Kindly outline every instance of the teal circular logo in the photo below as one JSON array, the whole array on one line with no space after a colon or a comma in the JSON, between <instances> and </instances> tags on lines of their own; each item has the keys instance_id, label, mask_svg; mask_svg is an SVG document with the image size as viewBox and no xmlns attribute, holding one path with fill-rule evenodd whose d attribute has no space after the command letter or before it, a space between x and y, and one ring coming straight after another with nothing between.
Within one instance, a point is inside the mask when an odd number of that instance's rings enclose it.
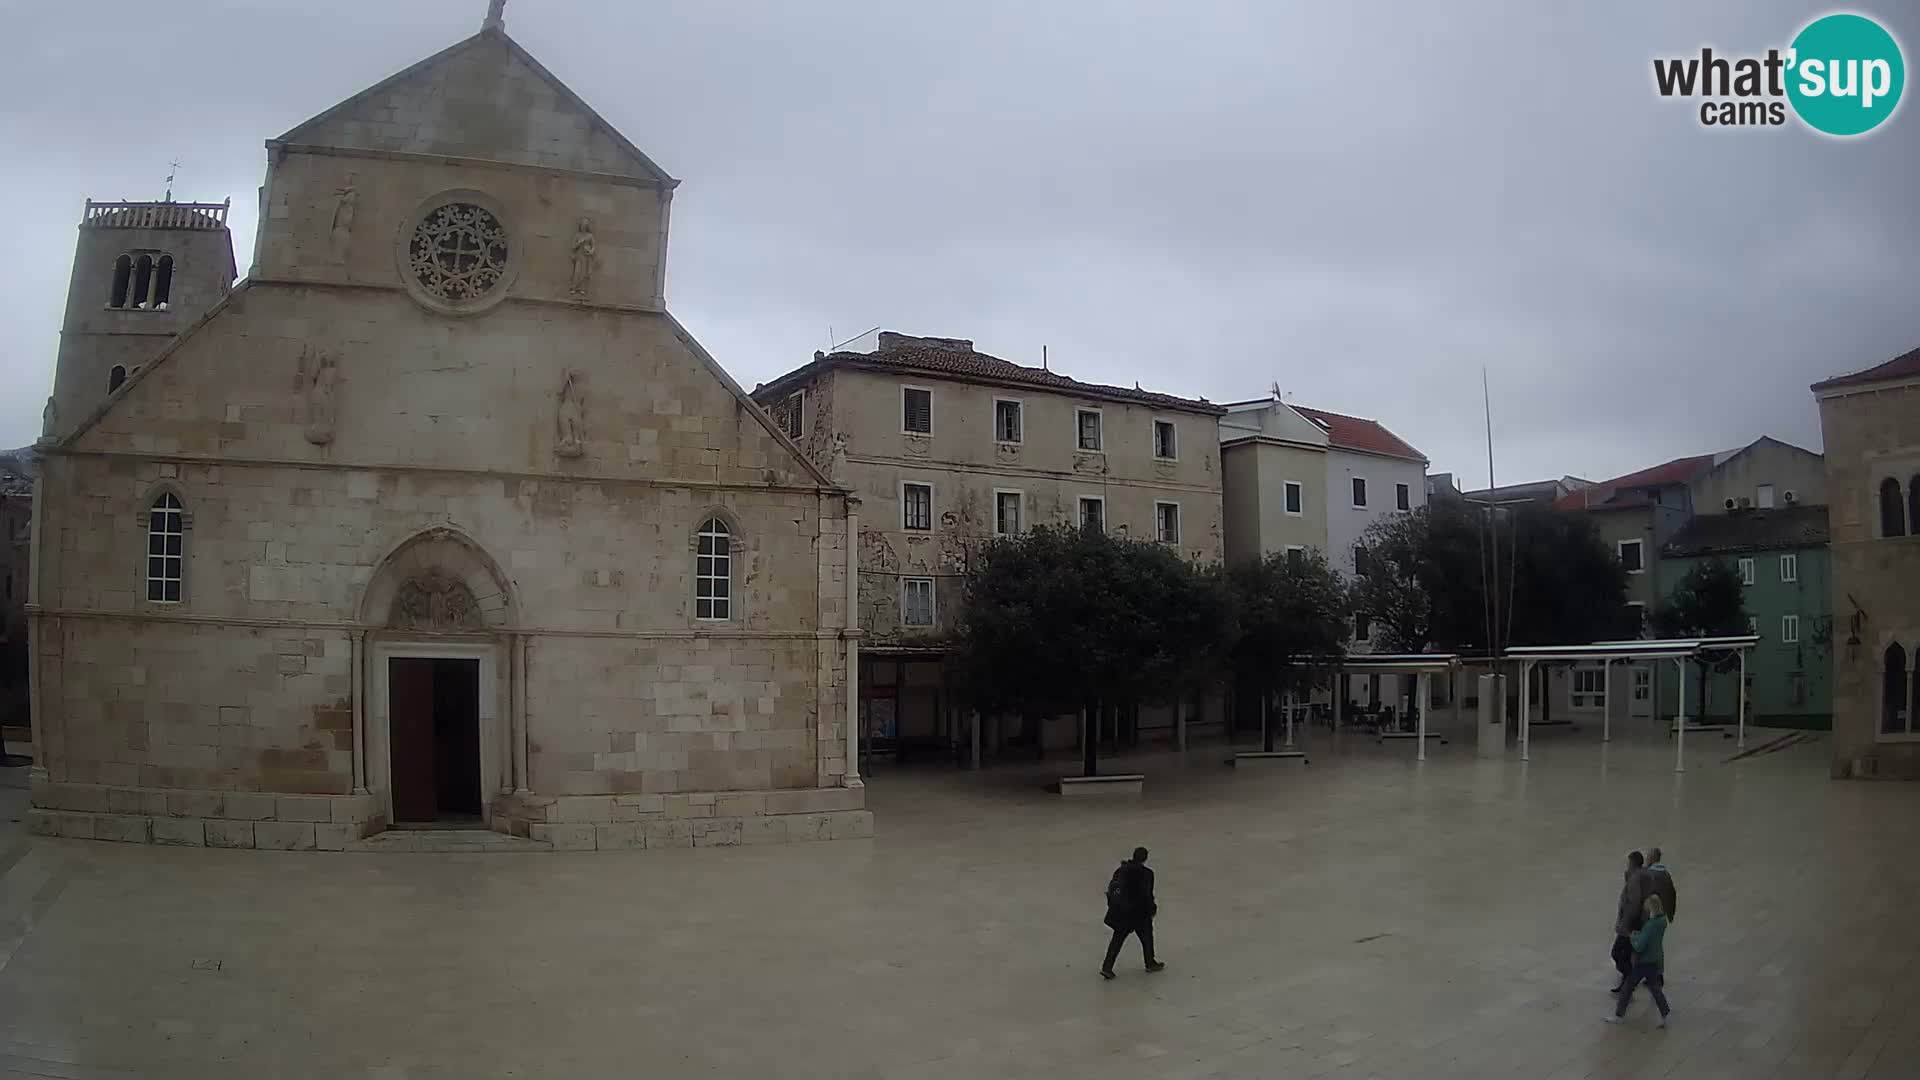
<instances>
[{"instance_id":1,"label":"teal circular logo","mask_svg":"<svg viewBox=\"0 0 1920 1080\"><path fill-rule=\"evenodd\" d=\"M1833 136L1852 136L1869 132L1886 120L1897 108L1904 85L1904 61L1898 44L1889 32L1872 20L1854 13L1826 15L1803 28L1791 43L1787 94L1794 110L1803 121L1816 130Z\"/></svg>"}]
</instances>

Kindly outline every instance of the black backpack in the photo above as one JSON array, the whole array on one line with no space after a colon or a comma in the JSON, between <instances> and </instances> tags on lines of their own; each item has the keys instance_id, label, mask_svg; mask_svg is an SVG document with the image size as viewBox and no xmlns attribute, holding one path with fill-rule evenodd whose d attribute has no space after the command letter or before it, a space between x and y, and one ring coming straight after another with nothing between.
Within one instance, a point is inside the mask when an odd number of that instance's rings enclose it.
<instances>
[{"instance_id":1,"label":"black backpack","mask_svg":"<svg viewBox=\"0 0 1920 1080\"><path fill-rule=\"evenodd\" d=\"M1129 864L1123 862L1113 873L1106 891L1106 901L1110 909L1119 910L1128 910L1132 904L1132 899L1127 890Z\"/></svg>"}]
</instances>

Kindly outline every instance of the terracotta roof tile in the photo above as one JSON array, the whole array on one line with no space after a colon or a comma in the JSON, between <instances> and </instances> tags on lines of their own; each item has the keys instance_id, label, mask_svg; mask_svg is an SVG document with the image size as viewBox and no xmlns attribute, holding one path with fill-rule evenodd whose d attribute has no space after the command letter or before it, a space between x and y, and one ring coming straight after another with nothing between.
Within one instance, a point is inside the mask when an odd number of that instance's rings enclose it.
<instances>
[{"instance_id":1,"label":"terracotta roof tile","mask_svg":"<svg viewBox=\"0 0 1920 1080\"><path fill-rule=\"evenodd\" d=\"M1337 448L1426 462L1426 457L1377 421L1334 413L1288 403L1290 407L1327 431L1330 445Z\"/></svg>"},{"instance_id":2,"label":"terracotta roof tile","mask_svg":"<svg viewBox=\"0 0 1920 1080\"><path fill-rule=\"evenodd\" d=\"M904 372L919 372L968 379L1046 388L1066 394L1218 415L1226 413L1223 406L1200 399L1190 399L1143 390L1082 382L1043 368L1024 366L974 350L930 345L906 344L866 353L854 352L817 353L813 362L781 376L756 390L754 396L776 396L805 376L834 367L849 366Z\"/></svg>"},{"instance_id":3,"label":"terracotta roof tile","mask_svg":"<svg viewBox=\"0 0 1920 1080\"><path fill-rule=\"evenodd\" d=\"M1819 505L1798 505L1790 507L1745 510L1696 516L1676 532L1663 551L1666 555L1687 556L1752 551L1779 550L1827 545L1830 536L1827 507Z\"/></svg>"},{"instance_id":4,"label":"terracotta roof tile","mask_svg":"<svg viewBox=\"0 0 1920 1080\"><path fill-rule=\"evenodd\" d=\"M1653 500L1640 489L1686 484L1715 465L1716 455L1706 454L1679 458L1570 493L1555 500L1553 507L1559 510L1603 509L1623 509L1651 505Z\"/></svg>"},{"instance_id":5,"label":"terracotta roof tile","mask_svg":"<svg viewBox=\"0 0 1920 1080\"><path fill-rule=\"evenodd\" d=\"M1848 386L1884 381L1920 377L1920 347L1871 368L1823 380L1812 385L1810 389L1815 392Z\"/></svg>"}]
</instances>

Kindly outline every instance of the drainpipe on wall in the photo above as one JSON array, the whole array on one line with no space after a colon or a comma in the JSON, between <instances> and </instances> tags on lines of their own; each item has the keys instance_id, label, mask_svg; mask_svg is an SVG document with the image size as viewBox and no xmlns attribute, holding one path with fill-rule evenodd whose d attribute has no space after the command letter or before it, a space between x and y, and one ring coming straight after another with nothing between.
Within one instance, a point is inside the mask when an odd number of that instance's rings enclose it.
<instances>
[{"instance_id":1,"label":"drainpipe on wall","mask_svg":"<svg viewBox=\"0 0 1920 1080\"><path fill-rule=\"evenodd\" d=\"M856 508L860 503L856 497L849 495L845 498L846 514L846 606L845 625L847 664L845 697L846 705L847 757L843 782L845 787L856 788L864 786L858 771L859 734L858 723L859 663L858 586L858 542L859 520Z\"/></svg>"}]
</instances>

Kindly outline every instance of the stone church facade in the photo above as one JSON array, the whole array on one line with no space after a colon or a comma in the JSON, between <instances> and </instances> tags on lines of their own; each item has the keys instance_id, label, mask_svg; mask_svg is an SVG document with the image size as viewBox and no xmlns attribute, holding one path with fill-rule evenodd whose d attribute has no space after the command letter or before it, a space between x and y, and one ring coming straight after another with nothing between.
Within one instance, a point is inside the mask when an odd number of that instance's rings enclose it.
<instances>
[{"instance_id":1,"label":"stone church facade","mask_svg":"<svg viewBox=\"0 0 1920 1080\"><path fill-rule=\"evenodd\" d=\"M848 752L849 676L857 664L850 498L809 462L666 310L663 284L672 180L508 37L496 14L480 32L270 141L251 271L143 364L104 355L75 327L116 296L116 244L84 229L38 499L30 606L35 749L32 826L42 834L241 847L340 848L395 825L484 827L565 848L687 846L869 835L872 823ZM154 224L153 213L129 206L119 225ZM211 279L179 255L181 281Z\"/></svg>"}]
</instances>

